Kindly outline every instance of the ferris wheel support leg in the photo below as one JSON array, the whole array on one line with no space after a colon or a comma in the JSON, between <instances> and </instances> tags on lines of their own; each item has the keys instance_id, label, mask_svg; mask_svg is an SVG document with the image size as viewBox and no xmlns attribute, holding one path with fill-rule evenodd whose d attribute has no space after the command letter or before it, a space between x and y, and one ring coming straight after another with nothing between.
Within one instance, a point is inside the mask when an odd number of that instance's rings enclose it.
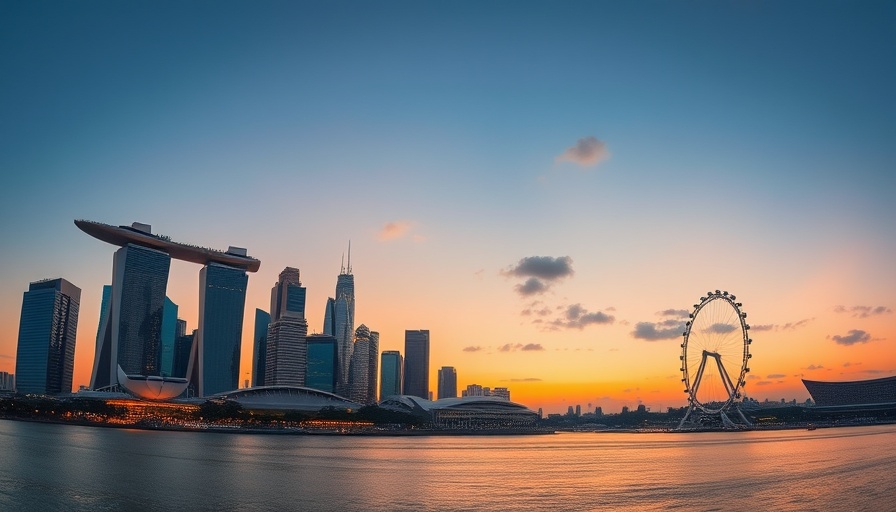
<instances>
[{"instance_id":1,"label":"ferris wheel support leg","mask_svg":"<svg viewBox=\"0 0 896 512\"><path fill-rule=\"evenodd\" d=\"M746 426L747 425L749 427L753 427L752 426L751 422L747 419L741 410L740 407L736 407L737 412L740 417Z\"/></svg>"},{"instance_id":2,"label":"ferris wheel support leg","mask_svg":"<svg viewBox=\"0 0 896 512\"><path fill-rule=\"evenodd\" d=\"M677 428L677 430L681 430L683 426L692 412L694 408L693 404L690 404L686 413L680 422Z\"/></svg>"}]
</instances>

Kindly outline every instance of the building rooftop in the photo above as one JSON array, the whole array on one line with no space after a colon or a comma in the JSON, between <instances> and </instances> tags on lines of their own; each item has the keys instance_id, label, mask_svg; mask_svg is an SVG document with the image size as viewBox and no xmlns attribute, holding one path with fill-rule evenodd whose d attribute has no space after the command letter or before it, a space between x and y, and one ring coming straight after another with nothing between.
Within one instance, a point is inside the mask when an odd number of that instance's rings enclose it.
<instances>
[{"instance_id":1,"label":"building rooftop","mask_svg":"<svg viewBox=\"0 0 896 512\"><path fill-rule=\"evenodd\" d=\"M75 225L84 232L102 241L119 246L133 244L158 250L167 253L173 258L199 264L218 263L244 269L249 272L257 272L260 267L260 260L248 256L245 248L229 247L227 251L223 251L176 242L164 235L152 234L150 225L135 222L132 226L114 226L87 220L74 220Z\"/></svg>"}]
</instances>

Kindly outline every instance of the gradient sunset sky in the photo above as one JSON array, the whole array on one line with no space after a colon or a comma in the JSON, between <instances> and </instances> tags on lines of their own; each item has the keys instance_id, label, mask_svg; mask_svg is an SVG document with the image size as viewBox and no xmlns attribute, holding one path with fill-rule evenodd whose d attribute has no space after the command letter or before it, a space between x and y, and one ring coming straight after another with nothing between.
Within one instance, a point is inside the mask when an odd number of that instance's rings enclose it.
<instances>
[{"instance_id":1,"label":"gradient sunset sky","mask_svg":"<svg viewBox=\"0 0 896 512\"><path fill-rule=\"evenodd\" d=\"M212 247L243 246L263 264L250 278L244 321L241 380L249 377L255 308L268 309L271 288L285 265L298 267L308 292L307 319L318 333L350 239L356 288L356 320L381 333L381 350L402 350L405 328L431 330L431 390L440 366L456 366L459 385L509 386L514 401L555 413L577 404L613 411L643 403L655 410L687 404L679 381L680 319L672 312L690 308L710 289L734 292L750 316L754 355L745 393L758 400L809 397L799 379L854 380L896 375L896 5L892 2L143 2L0 2L0 371L14 371L21 298L30 281L61 276L82 289L74 385L89 384L102 286L110 282L114 247L85 235L72 224L77 217L117 225L140 221L177 241ZM168 293L192 331L198 324L198 265L173 261Z\"/></svg>"}]
</instances>

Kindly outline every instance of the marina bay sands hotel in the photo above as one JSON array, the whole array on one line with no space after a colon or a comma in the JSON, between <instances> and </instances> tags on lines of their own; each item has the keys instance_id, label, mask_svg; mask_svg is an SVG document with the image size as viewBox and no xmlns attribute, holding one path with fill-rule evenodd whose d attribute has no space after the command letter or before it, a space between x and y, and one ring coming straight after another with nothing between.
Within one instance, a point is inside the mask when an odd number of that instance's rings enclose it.
<instances>
[{"instance_id":1,"label":"marina bay sands hotel","mask_svg":"<svg viewBox=\"0 0 896 512\"><path fill-rule=\"evenodd\" d=\"M74 220L76 226L93 237L119 247L113 258L112 285L103 298L91 386L92 390L122 388L135 395L147 398L162 399L180 396L191 382L200 397L238 389L241 340L248 272L257 272L261 262L248 256L246 249L234 247L221 251L175 242L164 236L152 234L150 225L135 222L130 226L113 226L87 220ZM200 271L199 327L192 342L186 376L163 375L161 362L162 344L162 323L171 258L204 265Z\"/></svg>"}]
</instances>

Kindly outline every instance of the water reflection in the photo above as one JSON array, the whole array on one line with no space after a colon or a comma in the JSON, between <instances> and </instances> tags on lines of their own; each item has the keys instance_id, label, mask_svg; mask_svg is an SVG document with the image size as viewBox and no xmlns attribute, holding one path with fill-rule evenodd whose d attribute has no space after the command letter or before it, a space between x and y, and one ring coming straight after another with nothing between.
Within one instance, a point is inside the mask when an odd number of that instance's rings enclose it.
<instances>
[{"instance_id":1,"label":"water reflection","mask_svg":"<svg viewBox=\"0 0 896 512\"><path fill-rule=\"evenodd\" d=\"M693 509L879 509L896 498L892 482L896 426L739 433L661 434L588 433L514 437L361 437L242 435L125 430L0 421L0 448L5 458L0 470L0 510L53 509L86 510L151 509L219 510L242 509L265 510L613 510L623 508L644 510Z\"/></svg>"}]
</instances>

